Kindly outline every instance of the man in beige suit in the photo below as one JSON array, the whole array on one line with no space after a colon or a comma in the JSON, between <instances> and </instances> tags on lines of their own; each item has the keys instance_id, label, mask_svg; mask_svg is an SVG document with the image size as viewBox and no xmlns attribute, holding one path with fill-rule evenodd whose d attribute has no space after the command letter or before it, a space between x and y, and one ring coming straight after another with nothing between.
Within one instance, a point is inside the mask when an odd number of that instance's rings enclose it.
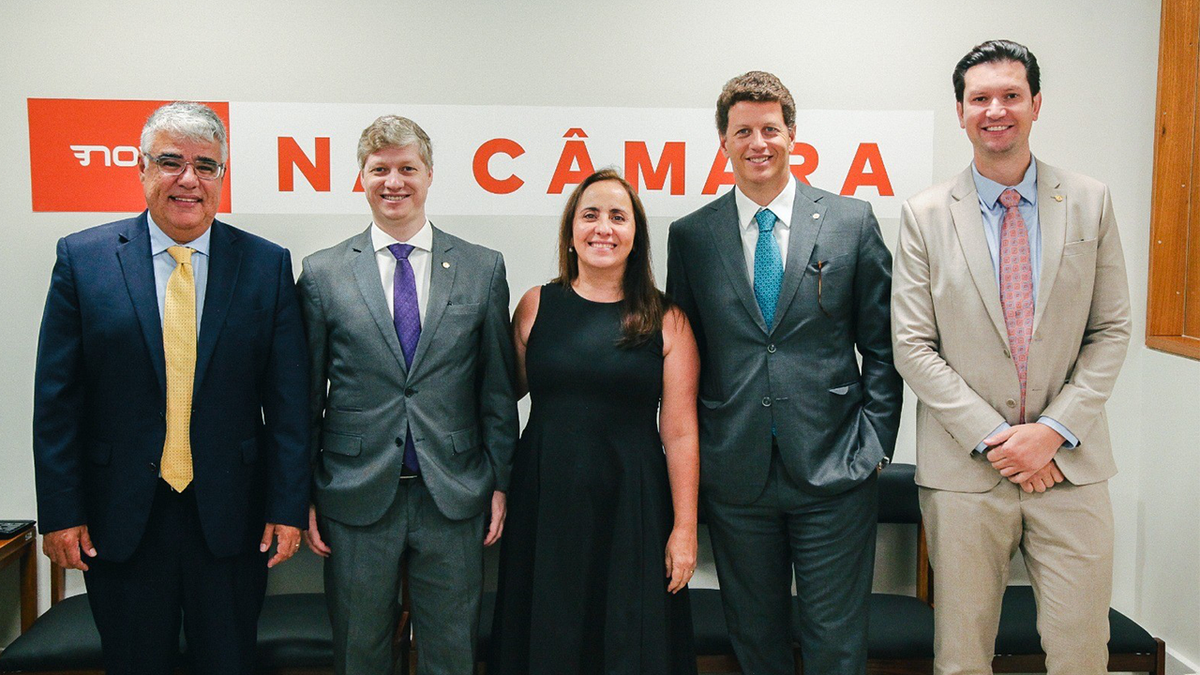
<instances>
[{"instance_id":1,"label":"man in beige suit","mask_svg":"<svg viewBox=\"0 0 1200 675\"><path fill-rule=\"evenodd\" d=\"M1019 547L1024 555L1038 605L1038 623L1050 675L1088 675L1106 672L1114 529L1106 481L1115 473L1104 406L1125 356L1130 333L1130 313L1125 266L1108 189L1095 180L1046 165L1032 158L1027 139L1042 103L1037 61L1025 47L1005 40L979 44L959 62L953 74L959 119L974 147L974 163L954 179L916 195L904 205L894 267L892 310L895 365L917 395L917 479L938 591L935 613L935 672L940 675L989 673L1010 558Z\"/></svg>"}]
</instances>

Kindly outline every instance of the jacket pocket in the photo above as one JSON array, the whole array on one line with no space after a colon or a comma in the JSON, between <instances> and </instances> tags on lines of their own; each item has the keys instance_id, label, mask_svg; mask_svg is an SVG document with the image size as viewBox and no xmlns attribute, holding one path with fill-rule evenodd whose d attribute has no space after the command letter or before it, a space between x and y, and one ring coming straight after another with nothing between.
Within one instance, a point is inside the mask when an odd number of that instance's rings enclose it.
<instances>
[{"instance_id":1,"label":"jacket pocket","mask_svg":"<svg viewBox=\"0 0 1200 675\"><path fill-rule=\"evenodd\" d=\"M1062 256L1066 257L1084 254L1090 252L1096 251L1098 239L1093 238L1088 240L1075 241L1064 244Z\"/></svg>"},{"instance_id":2,"label":"jacket pocket","mask_svg":"<svg viewBox=\"0 0 1200 675\"><path fill-rule=\"evenodd\" d=\"M816 274L819 272L827 274L831 271L839 269L848 265L853 262L854 253L844 253L825 259L820 259L819 252L815 252L811 260L807 267L807 271L812 274Z\"/></svg>"},{"instance_id":3,"label":"jacket pocket","mask_svg":"<svg viewBox=\"0 0 1200 675\"><path fill-rule=\"evenodd\" d=\"M225 323L226 327L234 327L257 326L268 323L268 310L264 308L245 312L232 313L227 316Z\"/></svg>"},{"instance_id":4,"label":"jacket pocket","mask_svg":"<svg viewBox=\"0 0 1200 675\"><path fill-rule=\"evenodd\" d=\"M473 450L480 445L479 435L475 426L450 433L449 436L454 452L457 455Z\"/></svg>"},{"instance_id":5,"label":"jacket pocket","mask_svg":"<svg viewBox=\"0 0 1200 675\"><path fill-rule=\"evenodd\" d=\"M357 456L361 454L362 440L361 436L330 431L324 431L322 435L322 450L324 451L346 456Z\"/></svg>"},{"instance_id":6,"label":"jacket pocket","mask_svg":"<svg viewBox=\"0 0 1200 675\"><path fill-rule=\"evenodd\" d=\"M854 381L827 389L829 393L837 396L860 395L861 383L858 379Z\"/></svg>"}]
</instances>

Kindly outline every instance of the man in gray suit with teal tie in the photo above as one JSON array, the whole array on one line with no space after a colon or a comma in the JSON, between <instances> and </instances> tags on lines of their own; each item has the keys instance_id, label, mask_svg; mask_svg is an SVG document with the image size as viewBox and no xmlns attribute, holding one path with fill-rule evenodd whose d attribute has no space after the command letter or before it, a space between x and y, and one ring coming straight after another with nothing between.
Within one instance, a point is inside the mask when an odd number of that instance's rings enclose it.
<instances>
[{"instance_id":1,"label":"man in gray suit with teal tie","mask_svg":"<svg viewBox=\"0 0 1200 675\"><path fill-rule=\"evenodd\" d=\"M889 331L890 255L869 204L810 187L791 177L789 160L795 137L795 103L776 76L755 70L728 81L717 102L717 124L721 146L731 161L736 188L670 227L667 291L688 315L702 355L699 407L702 504L707 518L729 631L743 673L778 675L793 673L792 641L798 639L806 672L845 675L865 673L867 608L873 573L877 492L875 476L894 451L901 407L902 383L893 366ZM793 573L798 596L799 623L789 632Z\"/></svg>"},{"instance_id":2,"label":"man in gray suit with teal tie","mask_svg":"<svg viewBox=\"0 0 1200 675\"><path fill-rule=\"evenodd\" d=\"M511 459L517 434L508 289L502 255L435 229L426 219L424 204L433 175L430 139L417 124L401 116L382 116L364 131L357 146L362 182L374 219L368 230L305 259L299 284L311 355L311 445L314 473L314 504L305 538L312 551L326 557L325 584L333 628L335 673L377 675L394 671L391 642L398 616L401 557L406 558L415 634L420 646L422 674L472 674L483 575L482 548L499 540L503 525Z\"/></svg>"}]
</instances>

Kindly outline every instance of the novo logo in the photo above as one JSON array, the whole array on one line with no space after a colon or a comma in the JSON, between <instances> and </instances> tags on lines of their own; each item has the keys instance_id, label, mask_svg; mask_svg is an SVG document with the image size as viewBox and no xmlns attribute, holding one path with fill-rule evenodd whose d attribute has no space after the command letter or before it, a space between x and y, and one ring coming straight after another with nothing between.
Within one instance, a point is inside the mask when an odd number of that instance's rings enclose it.
<instances>
[{"instance_id":1,"label":"novo logo","mask_svg":"<svg viewBox=\"0 0 1200 675\"><path fill-rule=\"evenodd\" d=\"M137 166L140 154L139 149L133 146L122 145L111 148L103 145L69 145L82 167L91 165L93 157L98 152L102 157L104 166L132 167Z\"/></svg>"}]
</instances>

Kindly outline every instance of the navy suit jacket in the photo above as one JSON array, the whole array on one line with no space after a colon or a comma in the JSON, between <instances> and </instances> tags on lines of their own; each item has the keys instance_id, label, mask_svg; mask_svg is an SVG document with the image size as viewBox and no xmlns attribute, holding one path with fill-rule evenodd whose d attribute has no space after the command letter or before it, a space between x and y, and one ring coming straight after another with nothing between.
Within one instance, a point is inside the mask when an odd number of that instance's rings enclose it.
<instances>
[{"instance_id":1,"label":"navy suit jacket","mask_svg":"<svg viewBox=\"0 0 1200 675\"><path fill-rule=\"evenodd\" d=\"M142 537L156 490L165 434L165 362L146 212L138 216L78 232L60 240L40 332L36 366L33 438L39 523L45 533L86 524L100 559L122 561L133 553ZM288 250L216 220L212 226L207 292L198 339L191 429L195 497L206 542L215 556L229 556L256 548L265 521L302 527L307 523L310 475L307 453L307 352Z\"/></svg>"}]
</instances>

